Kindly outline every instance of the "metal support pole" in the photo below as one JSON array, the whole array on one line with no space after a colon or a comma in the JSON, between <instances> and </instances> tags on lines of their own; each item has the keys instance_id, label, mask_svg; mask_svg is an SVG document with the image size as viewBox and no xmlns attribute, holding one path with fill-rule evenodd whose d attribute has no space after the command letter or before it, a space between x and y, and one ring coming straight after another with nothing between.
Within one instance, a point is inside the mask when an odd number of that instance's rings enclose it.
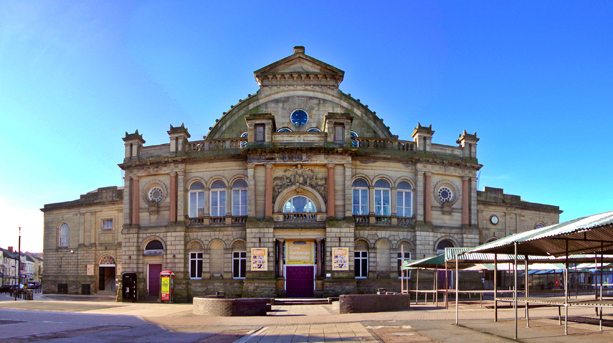
<instances>
[{"instance_id":1,"label":"metal support pole","mask_svg":"<svg viewBox=\"0 0 613 343\"><path fill-rule=\"evenodd\" d=\"M497 254L494 254L494 304L495 322L499 321L498 320L498 315L497 296L497 271L498 273L497 266Z\"/></svg>"},{"instance_id":2,"label":"metal support pole","mask_svg":"<svg viewBox=\"0 0 613 343\"><path fill-rule=\"evenodd\" d=\"M449 277L447 261L445 261L445 309L448 309L448 296L449 282L448 277Z\"/></svg>"},{"instance_id":3,"label":"metal support pole","mask_svg":"<svg viewBox=\"0 0 613 343\"><path fill-rule=\"evenodd\" d=\"M513 291L514 297L514 306L515 316L514 320L515 326L515 335L514 339L517 340L518 338L518 320L517 299L518 282L517 275L517 242L514 242L514 293Z\"/></svg>"},{"instance_id":4,"label":"metal support pole","mask_svg":"<svg viewBox=\"0 0 613 343\"><path fill-rule=\"evenodd\" d=\"M568 239L565 240L566 247L565 258L566 256L565 263L564 280L564 284L565 304L564 302L565 310L565 335L568 335L568 269L569 265L568 260Z\"/></svg>"},{"instance_id":5,"label":"metal support pole","mask_svg":"<svg viewBox=\"0 0 613 343\"><path fill-rule=\"evenodd\" d=\"M529 259L528 255L524 255L525 259L525 299L526 297L525 307L526 327L530 328L529 319L529 305L528 301L529 293Z\"/></svg>"},{"instance_id":6,"label":"metal support pole","mask_svg":"<svg viewBox=\"0 0 613 343\"><path fill-rule=\"evenodd\" d=\"M415 295L416 293L416 300L415 298L416 302L415 302L417 306L418 302L419 286L419 269L417 269L417 273L416 286L416 290Z\"/></svg>"},{"instance_id":7,"label":"metal support pole","mask_svg":"<svg viewBox=\"0 0 613 343\"><path fill-rule=\"evenodd\" d=\"M456 315L456 326L458 323L458 314L459 302L459 259L457 254L457 252L455 256L456 262L456 273L455 277L456 289Z\"/></svg>"},{"instance_id":8,"label":"metal support pole","mask_svg":"<svg viewBox=\"0 0 613 343\"><path fill-rule=\"evenodd\" d=\"M438 307L438 271L438 265L436 265L435 274L434 287L435 285L435 306Z\"/></svg>"}]
</instances>

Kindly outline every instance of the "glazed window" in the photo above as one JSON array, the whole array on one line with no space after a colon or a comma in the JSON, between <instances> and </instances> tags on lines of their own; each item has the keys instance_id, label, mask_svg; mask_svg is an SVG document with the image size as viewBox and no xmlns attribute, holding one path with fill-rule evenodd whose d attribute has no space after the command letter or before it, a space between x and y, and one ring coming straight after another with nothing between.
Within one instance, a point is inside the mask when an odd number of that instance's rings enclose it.
<instances>
[{"instance_id":1,"label":"glazed window","mask_svg":"<svg viewBox=\"0 0 613 343\"><path fill-rule=\"evenodd\" d=\"M382 179L380 179L375 182L375 215L380 216L391 216L390 207L390 193L391 187L389 181Z\"/></svg>"},{"instance_id":2,"label":"glazed window","mask_svg":"<svg viewBox=\"0 0 613 343\"><path fill-rule=\"evenodd\" d=\"M437 254L441 254L445 253L445 248L451 248L455 246L450 240L449 240L446 239L439 242L436 247L437 253Z\"/></svg>"},{"instance_id":3,"label":"glazed window","mask_svg":"<svg viewBox=\"0 0 613 343\"><path fill-rule=\"evenodd\" d=\"M248 192L247 188L248 186L246 181L242 179L237 179L232 185L232 216L247 216L248 205Z\"/></svg>"},{"instance_id":4,"label":"glazed window","mask_svg":"<svg viewBox=\"0 0 613 343\"><path fill-rule=\"evenodd\" d=\"M246 263L246 252L244 251L236 251L234 252L233 253L233 278L236 279L244 279L245 277Z\"/></svg>"},{"instance_id":5,"label":"glazed window","mask_svg":"<svg viewBox=\"0 0 613 343\"><path fill-rule=\"evenodd\" d=\"M282 133L285 132L291 132L293 131L289 128L282 128L277 131L278 132Z\"/></svg>"},{"instance_id":6,"label":"glazed window","mask_svg":"<svg viewBox=\"0 0 613 343\"><path fill-rule=\"evenodd\" d=\"M308 121L309 117L307 112L301 109L297 109L292 112L290 116L290 119L293 124L297 126L301 126L305 125Z\"/></svg>"},{"instance_id":7,"label":"glazed window","mask_svg":"<svg viewBox=\"0 0 613 343\"><path fill-rule=\"evenodd\" d=\"M398 251L397 256L398 264L397 262L398 272L398 277L401 278L403 274L402 273L402 267L405 261L410 261L411 259L411 253L406 251L406 247L404 252ZM407 274L405 271L404 279L410 279L410 272Z\"/></svg>"},{"instance_id":8,"label":"glazed window","mask_svg":"<svg viewBox=\"0 0 613 343\"><path fill-rule=\"evenodd\" d=\"M112 230L113 228L113 219L103 219L102 222L102 229L107 230Z\"/></svg>"},{"instance_id":9,"label":"glazed window","mask_svg":"<svg viewBox=\"0 0 613 343\"><path fill-rule=\"evenodd\" d=\"M316 212L316 208L313 202L309 199L303 196L296 196L287 201L283 209L283 213L312 213Z\"/></svg>"},{"instance_id":10,"label":"glazed window","mask_svg":"<svg viewBox=\"0 0 613 343\"><path fill-rule=\"evenodd\" d=\"M354 254L354 259L355 277L358 278L367 278L368 276L368 251L355 251Z\"/></svg>"},{"instance_id":11,"label":"glazed window","mask_svg":"<svg viewBox=\"0 0 613 343\"><path fill-rule=\"evenodd\" d=\"M58 242L58 246L61 247L68 247L69 243L69 227L67 223L62 223L58 229L58 238L59 236Z\"/></svg>"},{"instance_id":12,"label":"glazed window","mask_svg":"<svg viewBox=\"0 0 613 343\"><path fill-rule=\"evenodd\" d=\"M211 186L211 216L215 217L226 216L226 186L224 182L220 180L216 180Z\"/></svg>"},{"instance_id":13,"label":"glazed window","mask_svg":"<svg viewBox=\"0 0 613 343\"><path fill-rule=\"evenodd\" d=\"M407 181L403 181L398 184L397 189L397 217L412 217L412 187Z\"/></svg>"},{"instance_id":14,"label":"glazed window","mask_svg":"<svg viewBox=\"0 0 613 343\"><path fill-rule=\"evenodd\" d=\"M149 199L158 203L160 203L163 199L163 194L164 196L163 190L159 187L154 187L150 189L149 194Z\"/></svg>"},{"instance_id":15,"label":"glazed window","mask_svg":"<svg viewBox=\"0 0 613 343\"><path fill-rule=\"evenodd\" d=\"M453 199L453 193L451 189L447 187L441 187L440 189L439 187L438 194L439 198L442 203L450 201Z\"/></svg>"},{"instance_id":16,"label":"glazed window","mask_svg":"<svg viewBox=\"0 0 613 343\"><path fill-rule=\"evenodd\" d=\"M248 132L244 132L239 136L242 138L247 138L248 136Z\"/></svg>"},{"instance_id":17,"label":"glazed window","mask_svg":"<svg viewBox=\"0 0 613 343\"><path fill-rule=\"evenodd\" d=\"M322 131L318 128L311 128L306 131L308 132L320 132Z\"/></svg>"},{"instance_id":18,"label":"glazed window","mask_svg":"<svg viewBox=\"0 0 613 343\"><path fill-rule=\"evenodd\" d=\"M203 253L190 253L190 279L201 279L202 275L203 257Z\"/></svg>"},{"instance_id":19,"label":"glazed window","mask_svg":"<svg viewBox=\"0 0 613 343\"><path fill-rule=\"evenodd\" d=\"M189 217L193 218L198 217L202 217L204 214L204 184L198 181L192 183L189 188Z\"/></svg>"},{"instance_id":20,"label":"glazed window","mask_svg":"<svg viewBox=\"0 0 613 343\"><path fill-rule=\"evenodd\" d=\"M265 140L265 125L263 124L256 124L254 128L255 132L255 142L264 142Z\"/></svg>"},{"instance_id":21,"label":"glazed window","mask_svg":"<svg viewBox=\"0 0 613 343\"><path fill-rule=\"evenodd\" d=\"M369 215L368 190L368 183L363 179L359 178L354 181L352 185L353 191L353 215Z\"/></svg>"},{"instance_id":22,"label":"glazed window","mask_svg":"<svg viewBox=\"0 0 613 343\"><path fill-rule=\"evenodd\" d=\"M357 138L358 136L358 134L354 131L350 131L350 136L353 138ZM352 141L352 147L359 147L359 141L353 140Z\"/></svg>"}]
</instances>

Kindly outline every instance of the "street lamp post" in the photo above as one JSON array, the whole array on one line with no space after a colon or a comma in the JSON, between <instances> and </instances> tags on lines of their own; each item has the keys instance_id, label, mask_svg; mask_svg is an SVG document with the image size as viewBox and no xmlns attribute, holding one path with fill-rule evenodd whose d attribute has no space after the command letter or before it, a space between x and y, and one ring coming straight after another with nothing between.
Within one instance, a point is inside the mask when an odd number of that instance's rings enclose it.
<instances>
[{"instance_id":1,"label":"street lamp post","mask_svg":"<svg viewBox=\"0 0 613 343\"><path fill-rule=\"evenodd\" d=\"M20 286L21 282L21 272L20 274L21 268L21 251L20 247L21 241L21 227L19 227L19 232L18 251L18 261L17 278L18 282L17 285L17 289L15 292L15 302L17 299L17 294L21 292Z\"/></svg>"}]
</instances>

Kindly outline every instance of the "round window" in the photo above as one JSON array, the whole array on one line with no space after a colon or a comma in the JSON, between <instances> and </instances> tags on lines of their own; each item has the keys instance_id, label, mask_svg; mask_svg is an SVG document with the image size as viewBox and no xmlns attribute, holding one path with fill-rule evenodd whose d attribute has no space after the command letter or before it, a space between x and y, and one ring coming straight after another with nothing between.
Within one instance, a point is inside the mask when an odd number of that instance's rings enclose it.
<instances>
[{"instance_id":1,"label":"round window","mask_svg":"<svg viewBox=\"0 0 613 343\"><path fill-rule=\"evenodd\" d=\"M158 202L158 203L162 201L163 197L163 190L159 187L153 187L149 192L149 199L152 201Z\"/></svg>"},{"instance_id":2,"label":"round window","mask_svg":"<svg viewBox=\"0 0 613 343\"><path fill-rule=\"evenodd\" d=\"M297 126L301 126L306 124L308 121L308 115L306 111L302 110L294 110L291 114L290 118L292 123Z\"/></svg>"},{"instance_id":3,"label":"round window","mask_svg":"<svg viewBox=\"0 0 613 343\"><path fill-rule=\"evenodd\" d=\"M438 191L438 195L441 202L447 202L452 200L453 194L451 190L447 187L441 187Z\"/></svg>"}]
</instances>

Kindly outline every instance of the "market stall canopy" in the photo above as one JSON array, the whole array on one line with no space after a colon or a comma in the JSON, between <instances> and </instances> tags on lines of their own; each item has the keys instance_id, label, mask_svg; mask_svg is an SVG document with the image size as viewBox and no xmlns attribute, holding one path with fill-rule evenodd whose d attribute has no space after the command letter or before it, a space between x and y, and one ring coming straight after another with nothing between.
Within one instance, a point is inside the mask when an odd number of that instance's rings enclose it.
<instances>
[{"instance_id":1,"label":"market stall canopy","mask_svg":"<svg viewBox=\"0 0 613 343\"><path fill-rule=\"evenodd\" d=\"M613 251L613 211L611 211L545 227L508 236L472 249L470 253L485 253L514 254L514 246L516 242L518 255L563 256L567 253L574 254L604 253ZM568 250L566 247L568 241Z\"/></svg>"}]
</instances>

